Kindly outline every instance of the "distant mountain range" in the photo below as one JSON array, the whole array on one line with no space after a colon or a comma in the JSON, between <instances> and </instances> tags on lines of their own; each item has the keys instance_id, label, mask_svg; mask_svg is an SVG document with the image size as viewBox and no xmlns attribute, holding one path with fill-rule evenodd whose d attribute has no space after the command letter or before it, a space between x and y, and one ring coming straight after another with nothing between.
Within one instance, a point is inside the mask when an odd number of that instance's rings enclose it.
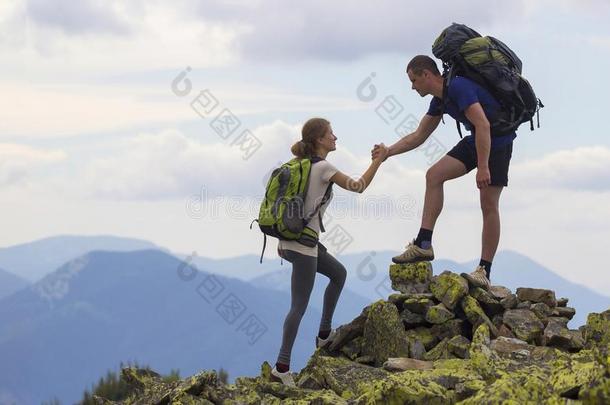
<instances>
[{"instance_id":1,"label":"distant mountain range","mask_svg":"<svg viewBox=\"0 0 610 405\"><path fill-rule=\"evenodd\" d=\"M70 260L95 250L120 251L130 251L148 249L166 250L147 241L130 238L126 238L111 236L89 236L61 235L42 239L31 242L8 247L0 248L0 267L11 273L31 282L36 282L46 275L52 272Z\"/></svg>"},{"instance_id":2,"label":"distant mountain range","mask_svg":"<svg viewBox=\"0 0 610 405\"><path fill-rule=\"evenodd\" d=\"M0 300L5 297L29 285L29 282L22 278L18 276L0 268Z\"/></svg>"},{"instance_id":3,"label":"distant mountain range","mask_svg":"<svg viewBox=\"0 0 610 405\"><path fill-rule=\"evenodd\" d=\"M280 345L284 318L290 306L290 293L256 286L242 281L195 271L174 257L157 250L131 252L92 252L71 261L33 285L0 301L0 396L7 404L12 400L19 404L39 404L56 396L64 403L73 403L81 398L82 392L109 369L116 369L121 361L137 361L165 373L178 367L182 375L191 375L202 369L226 369L231 377L259 374L262 361L275 362ZM321 303L313 299L303 319L293 351L292 368L301 369L313 351L321 314ZM354 294L346 293L336 308L335 325L348 322L357 316L368 301ZM324 288L325 284L318 282L316 288Z\"/></svg>"},{"instance_id":4,"label":"distant mountain range","mask_svg":"<svg viewBox=\"0 0 610 405\"><path fill-rule=\"evenodd\" d=\"M192 374L202 369L227 369L230 377L258 374L260 365L264 360L274 362L280 345L284 318L289 308L291 263L265 259L261 266L257 254L218 260L180 254L173 255L149 242L124 238L63 236L0 249L0 289L0 403L37 404L57 396L66 404L80 400L81 393L109 369L116 369L119 363L136 360L164 373L179 367L182 376ZM491 282L515 289L522 286L553 289L558 297L568 297L578 313L570 323L572 329L584 324L588 313L602 311L610 307L610 299L588 288L568 281L527 257L511 251L501 251L495 257ZM392 291L389 284L388 266L395 252L382 251L343 255L339 259L348 269L348 277L336 311L333 327L351 321L368 303L388 296ZM294 346L292 368L297 370L304 366L314 347L314 340L319 324L323 295L328 279L319 273ZM456 272L471 271L477 262L459 263L446 260L434 260L433 265L435 275L446 269ZM179 259L188 259L189 267Z\"/></svg>"}]
</instances>

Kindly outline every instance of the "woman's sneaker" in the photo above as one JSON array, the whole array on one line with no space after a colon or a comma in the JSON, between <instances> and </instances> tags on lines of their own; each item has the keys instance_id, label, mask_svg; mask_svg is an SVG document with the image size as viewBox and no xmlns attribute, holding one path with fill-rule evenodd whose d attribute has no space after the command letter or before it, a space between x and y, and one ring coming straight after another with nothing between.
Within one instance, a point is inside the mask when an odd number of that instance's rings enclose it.
<instances>
[{"instance_id":1,"label":"woman's sneaker","mask_svg":"<svg viewBox=\"0 0 610 405\"><path fill-rule=\"evenodd\" d=\"M319 348L323 348L330 344L334 339L336 335L336 329L332 329L328 337L325 339L321 339L320 337L316 336L316 347Z\"/></svg>"},{"instance_id":2,"label":"woman's sneaker","mask_svg":"<svg viewBox=\"0 0 610 405\"><path fill-rule=\"evenodd\" d=\"M473 272L469 273L461 273L460 276L464 277L469 283L476 287L479 287L489 291L491 284L489 280L486 275L485 266L477 266Z\"/></svg>"},{"instance_id":3,"label":"woman's sneaker","mask_svg":"<svg viewBox=\"0 0 610 405\"><path fill-rule=\"evenodd\" d=\"M434 252L432 246L428 249L421 248L415 244L415 239L406 246L406 250L401 254L392 258L392 262L399 264L404 264L417 262L422 261L432 261L434 258Z\"/></svg>"},{"instance_id":4,"label":"woman's sneaker","mask_svg":"<svg viewBox=\"0 0 610 405\"><path fill-rule=\"evenodd\" d=\"M282 373L277 370L275 366L271 371L271 381L281 383L287 386L294 387L296 387L296 385L290 371L289 371Z\"/></svg>"}]
</instances>

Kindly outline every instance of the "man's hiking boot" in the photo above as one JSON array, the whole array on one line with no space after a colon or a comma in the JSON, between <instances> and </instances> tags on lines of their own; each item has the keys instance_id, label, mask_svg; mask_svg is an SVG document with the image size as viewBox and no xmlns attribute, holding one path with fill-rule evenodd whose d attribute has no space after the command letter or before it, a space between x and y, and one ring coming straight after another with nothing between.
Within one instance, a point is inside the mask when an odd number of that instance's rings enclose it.
<instances>
[{"instance_id":1,"label":"man's hiking boot","mask_svg":"<svg viewBox=\"0 0 610 405\"><path fill-rule=\"evenodd\" d=\"M276 368L275 366L271 371L271 381L281 383L287 386L293 387L297 387L289 370L283 373L279 372Z\"/></svg>"},{"instance_id":2,"label":"man's hiking boot","mask_svg":"<svg viewBox=\"0 0 610 405\"><path fill-rule=\"evenodd\" d=\"M469 283L476 287L479 287L489 291L491 284L489 280L486 275L485 266L478 266L473 272L469 273L461 273L460 275L466 279Z\"/></svg>"},{"instance_id":3,"label":"man's hiking boot","mask_svg":"<svg viewBox=\"0 0 610 405\"><path fill-rule=\"evenodd\" d=\"M415 239L406 246L406 250L401 254L392 258L392 262L399 264L413 263L421 261L432 261L434 258L434 252L432 246L428 249L421 248L415 244Z\"/></svg>"},{"instance_id":4,"label":"man's hiking boot","mask_svg":"<svg viewBox=\"0 0 610 405\"><path fill-rule=\"evenodd\" d=\"M316 347L319 348L323 348L331 344L334 339L336 335L336 329L333 329L330 333L328 337L325 339L321 339L320 337L316 336Z\"/></svg>"}]
</instances>

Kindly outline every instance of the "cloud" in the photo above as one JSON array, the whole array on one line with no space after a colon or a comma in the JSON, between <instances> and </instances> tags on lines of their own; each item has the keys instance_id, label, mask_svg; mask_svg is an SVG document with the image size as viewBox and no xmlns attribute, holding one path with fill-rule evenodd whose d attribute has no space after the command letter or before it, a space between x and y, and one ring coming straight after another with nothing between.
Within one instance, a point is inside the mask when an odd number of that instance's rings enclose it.
<instances>
[{"instance_id":1,"label":"cloud","mask_svg":"<svg viewBox=\"0 0 610 405\"><path fill-rule=\"evenodd\" d=\"M0 27L6 36L0 62L12 67L18 58L27 64L29 70L44 75L81 74L85 72L123 73L190 65L198 67L220 67L238 63L243 60L262 62L279 61L290 62L306 60L352 60L379 53L429 53L432 42L442 29L453 21L465 22L483 31L498 21L503 21L509 16L515 19L522 14L523 5L499 1L447 2L441 7L431 7L423 2L408 3L398 0L385 0L378 2L353 1L289 3L275 0L253 2L184 0L170 3L157 1L135 1L131 2L91 0L75 3L65 0L28 0L24 7L15 6L4 12L12 18L0 19Z\"/></svg>"},{"instance_id":2,"label":"cloud","mask_svg":"<svg viewBox=\"0 0 610 405\"><path fill-rule=\"evenodd\" d=\"M0 63L13 70L24 65L27 69L21 69L21 74L34 76L38 80L49 77L90 77L94 73L117 74L181 67L188 65L199 67L223 66L235 59L234 51L230 50L230 42L242 28L229 24L218 24L191 17L188 12L179 13L176 5L167 3L139 1L133 2L90 0L76 4L67 0L46 2L42 0L31 0L27 7L12 3L12 7L5 7L0 18L0 29L3 34L0 38Z\"/></svg>"},{"instance_id":3,"label":"cloud","mask_svg":"<svg viewBox=\"0 0 610 405\"><path fill-rule=\"evenodd\" d=\"M299 130L280 121L270 125L257 128L252 133L261 143L250 159L243 159L249 152L242 150L239 144L231 145L238 135L228 138L225 142L218 136L216 142L205 144L176 130L168 130L153 134L141 134L127 140L120 142L115 153L108 157L95 159L87 169L85 178L90 179L87 189L99 197L109 199L148 199L152 200L180 198L199 192L203 187L210 196L219 195L236 195L251 196L261 191L263 179L271 164L280 160L287 160L289 148Z\"/></svg>"},{"instance_id":4,"label":"cloud","mask_svg":"<svg viewBox=\"0 0 610 405\"><path fill-rule=\"evenodd\" d=\"M234 22L248 27L248 31L239 35L235 41L241 53L249 59L258 61L268 59L288 61L296 59L351 60L378 53L398 53L429 52L433 41L443 28L454 21L466 23L478 29L483 29L498 21L509 17L518 18L522 11L521 3L496 1L446 2L436 8L424 2L406 2L398 0L385 0L376 2L356 1L339 1L329 2L317 1L289 3L278 0L250 3L240 2L194 2L205 20Z\"/></svg>"},{"instance_id":5,"label":"cloud","mask_svg":"<svg viewBox=\"0 0 610 405\"><path fill-rule=\"evenodd\" d=\"M167 130L157 133L144 133L120 142L110 151L106 151L108 157L95 158L85 170L85 189L89 190L91 195L106 199L127 200L157 200L181 198L203 193L204 197L227 196L251 198L261 196L264 192L265 180L272 169L292 158L289 147L300 138L300 125L291 125L281 121L253 129L250 133L261 143L256 149L238 144L239 131L225 141L218 137L216 142L203 143L176 130ZM386 173L379 176L371 190L378 195L394 196L397 192L404 193L405 188L413 190L422 186L423 172L405 168L391 161L385 168ZM370 157L359 157L342 147L338 147L331 160L339 169L356 178L363 174L370 163ZM210 136L218 136L212 132Z\"/></svg>"},{"instance_id":6,"label":"cloud","mask_svg":"<svg viewBox=\"0 0 610 405\"><path fill-rule=\"evenodd\" d=\"M0 185L4 186L16 184L23 181L37 168L62 161L66 159L66 153L61 150L46 150L33 148L27 145L4 143L0 143Z\"/></svg>"},{"instance_id":7,"label":"cloud","mask_svg":"<svg viewBox=\"0 0 610 405\"><path fill-rule=\"evenodd\" d=\"M47 85L39 85L24 81L0 81L0 92L4 95L0 100L0 137L11 138L22 136L44 138L78 136L160 125L166 127L177 122L198 121L206 128L208 123L195 112L190 104L205 86L205 81L192 78L193 89L187 97L179 98L171 91L170 84L181 71L177 70L164 81L150 84L85 84L71 83ZM211 119L227 106L237 116L283 112L358 110L365 107L357 100L346 97L330 97L296 94L268 86L248 83L235 90L223 84L214 87L213 94L220 106L207 118Z\"/></svg>"},{"instance_id":8,"label":"cloud","mask_svg":"<svg viewBox=\"0 0 610 405\"><path fill-rule=\"evenodd\" d=\"M610 191L610 148L602 146L592 146L554 152L535 160L528 161L515 165L511 170L516 183L532 188L555 189L565 189L577 191Z\"/></svg>"},{"instance_id":9,"label":"cloud","mask_svg":"<svg viewBox=\"0 0 610 405\"><path fill-rule=\"evenodd\" d=\"M68 0L56 0L52 1L38 0L28 0L26 4L27 15L32 21L46 26L58 28L69 34L100 33L120 34L123 35L130 31L128 24L119 14L115 9L118 4L112 2L96 0L83 0L76 2Z\"/></svg>"},{"instance_id":10,"label":"cloud","mask_svg":"<svg viewBox=\"0 0 610 405\"><path fill-rule=\"evenodd\" d=\"M290 147L300 136L300 126L277 121L271 124L255 128L249 133L253 142L239 145L239 136L245 128L241 128L225 140L217 136L210 127L198 138L186 135L177 130L168 130L157 133L144 133L121 141L105 153L108 157L98 157L89 164L85 178L92 179L86 188L104 199L147 200L182 198L205 190L207 196L235 196L254 197L262 195L266 177L274 167L292 158ZM520 188L545 190L610 191L610 148L595 146L554 152L536 159L513 164L510 172L511 184ZM408 168L398 159L392 158L382 166L366 194L391 198L408 195L422 200L425 184L425 170ZM370 157L356 155L339 144L329 159L338 169L355 178L361 176L370 164ZM448 183L447 187L474 187L473 172L466 178ZM455 201L459 205L471 205L470 190ZM521 206L531 203L536 197L530 194ZM520 206L518 198L512 203Z\"/></svg>"}]
</instances>

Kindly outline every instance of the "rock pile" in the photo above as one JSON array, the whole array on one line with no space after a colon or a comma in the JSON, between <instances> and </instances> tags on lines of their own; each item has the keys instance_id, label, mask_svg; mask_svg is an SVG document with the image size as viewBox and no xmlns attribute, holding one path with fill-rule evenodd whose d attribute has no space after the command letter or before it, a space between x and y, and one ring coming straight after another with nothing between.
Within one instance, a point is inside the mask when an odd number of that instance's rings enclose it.
<instances>
[{"instance_id":1,"label":"rock pile","mask_svg":"<svg viewBox=\"0 0 610 405\"><path fill-rule=\"evenodd\" d=\"M389 266L393 289L400 292L389 296L387 301L381 300L364 309L361 315L348 324L339 328L337 337L329 348L330 352L339 352L354 361L379 367L390 357L403 357L430 361L455 358L467 359L474 331L481 325L487 325L495 349L519 356L529 355L537 347L552 347L572 352L583 349L585 342L583 330L571 330L566 326L575 313L574 308L567 307L568 298L556 299L554 291L531 288L518 288L514 294L507 287L493 286L488 290L469 284L466 279L447 270L437 276L432 276L432 266L428 261L415 264Z\"/></svg>"},{"instance_id":2,"label":"rock pile","mask_svg":"<svg viewBox=\"0 0 610 405\"><path fill-rule=\"evenodd\" d=\"M406 265L391 265L389 270L393 289L397 292L368 306L350 323L339 327L334 341L325 349L316 350L305 368L296 376L297 387L292 388L270 381L271 366L264 361L260 377L237 377L235 384L221 385L214 371L205 371L181 381L166 384L155 372L127 368L122 371L122 377L132 388L129 396L119 403L97 397L98 404L262 404L469 404L536 403L563 404L567 403L610 404L610 311L589 314L587 324L577 330L566 327L576 310L567 306L568 298L557 299L553 290L520 288L513 292L503 286L492 286L488 291L470 284L464 277L448 271L433 277L430 262Z\"/></svg>"}]
</instances>

